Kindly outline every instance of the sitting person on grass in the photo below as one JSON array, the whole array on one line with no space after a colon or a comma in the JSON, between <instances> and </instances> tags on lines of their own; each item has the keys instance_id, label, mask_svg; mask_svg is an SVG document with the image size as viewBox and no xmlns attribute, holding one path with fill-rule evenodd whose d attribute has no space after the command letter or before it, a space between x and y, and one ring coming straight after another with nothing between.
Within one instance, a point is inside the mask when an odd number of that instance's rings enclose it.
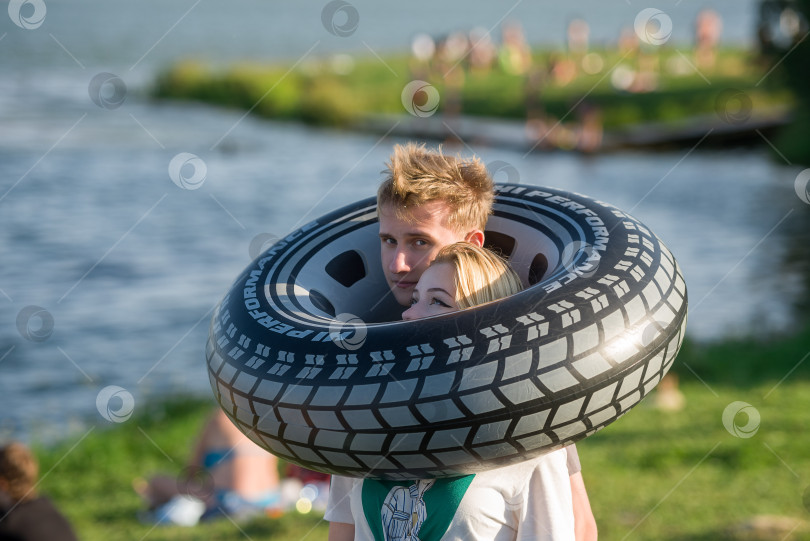
<instances>
[{"instance_id":1,"label":"sitting person on grass","mask_svg":"<svg viewBox=\"0 0 810 541\"><path fill-rule=\"evenodd\" d=\"M179 478L165 475L157 475L148 480L138 478L133 483L133 487L144 499L157 522L178 523L193 525L199 520L222 514L237 518L255 515L280 505L281 498L277 458L248 439L231 421L221 409L217 408L206 424L195 447L188 466Z\"/></svg>"},{"instance_id":2,"label":"sitting person on grass","mask_svg":"<svg viewBox=\"0 0 810 541\"><path fill-rule=\"evenodd\" d=\"M24 444L13 442L0 447L0 540L27 541L76 541L76 537L67 519L61 514L47 497L38 495L36 488L38 482L39 466L35 457Z\"/></svg>"}]
</instances>

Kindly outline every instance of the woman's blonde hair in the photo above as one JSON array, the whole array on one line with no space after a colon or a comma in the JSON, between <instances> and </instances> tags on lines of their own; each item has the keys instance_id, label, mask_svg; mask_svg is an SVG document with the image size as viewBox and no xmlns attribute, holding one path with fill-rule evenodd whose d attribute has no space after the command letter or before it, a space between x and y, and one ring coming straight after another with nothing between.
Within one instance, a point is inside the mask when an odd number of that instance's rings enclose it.
<instances>
[{"instance_id":1,"label":"woman's blonde hair","mask_svg":"<svg viewBox=\"0 0 810 541\"><path fill-rule=\"evenodd\" d=\"M26 446L17 442L12 442L0 448L0 478L4 483L7 494L14 502L30 499L36 495L34 488L38 477L39 467L36 458Z\"/></svg>"},{"instance_id":2,"label":"woman's blonde hair","mask_svg":"<svg viewBox=\"0 0 810 541\"><path fill-rule=\"evenodd\" d=\"M451 264L454 268L456 291L455 300L460 310L488 302L517 293L524 289L518 276L506 261L491 251L468 242L458 242L443 247L438 253L431 265L442 263Z\"/></svg>"},{"instance_id":3,"label":"woman's blonde hair","mask_svg":"<svg viewBox=\"0 0 810 541\"><path fill-rule=\"evenodd\" d=\"M433 201L446 202L450 212L446 219L448 224L457 231L466 231L474 229L484 230L491 211L494 198L494 184L484 164L477 158L463 159L443 155L440 147L435 151L428 151L423 144L408 143L404 146L396 144L386 169L387 177L378 188L378 207L387 204L391 205L398 218L406 217L412 209Z\"/></svg>"}]
</instances>

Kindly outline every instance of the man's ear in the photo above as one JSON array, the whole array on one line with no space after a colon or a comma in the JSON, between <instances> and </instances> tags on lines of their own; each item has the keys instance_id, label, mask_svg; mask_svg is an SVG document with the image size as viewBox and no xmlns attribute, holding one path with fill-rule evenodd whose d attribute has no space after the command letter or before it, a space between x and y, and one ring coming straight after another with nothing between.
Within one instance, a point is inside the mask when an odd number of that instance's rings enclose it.
<instances>
[{"instance_id":1,"label":"man's ear","mask_svg":"<svg viewBox=\"0 0 810 541\"><path fill-rule=\"evenodd\" d=\"M484 240L484 232L479 230L474 230L469 232L465 238L465 241L469 242L483 248Z\"/></svg>"}]
</instances>

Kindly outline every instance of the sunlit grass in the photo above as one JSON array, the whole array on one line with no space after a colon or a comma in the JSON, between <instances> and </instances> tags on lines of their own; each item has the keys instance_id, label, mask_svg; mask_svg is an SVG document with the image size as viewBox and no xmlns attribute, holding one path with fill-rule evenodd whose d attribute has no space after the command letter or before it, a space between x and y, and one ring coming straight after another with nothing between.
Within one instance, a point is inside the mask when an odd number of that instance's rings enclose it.
<instances>
[{"instance_id":1,"label":"sunlit grass","mask_svg":"<svg viewBox=\"0 0 810 541\"><path fill-rule=\"evenodd\" d=\"M768 396L775 383L771 382L745 389L723 385L713 385L709 388L694 380L681 385L687 405L680 412L665 412L651 407L652 396L614 424L579 445L586 483L602 539L734 539L746 537L732 535L743 524L758 516L769 515L806 519L809 513L802 503L803 494L810 484L810 456L806 453L810 442L804 428L810 403L810 384L806 381L785 383ZM760 413L760 426L750 438L734 437L723 424L723 413L728 405L738 401L748 403ZM790 539L810 539L807 530L795 533ZM743 412L735 418L739 426L749 421ZM763 539L782 539L787 531L775 537L763 536Z\"/></svg>"}]
</instances>

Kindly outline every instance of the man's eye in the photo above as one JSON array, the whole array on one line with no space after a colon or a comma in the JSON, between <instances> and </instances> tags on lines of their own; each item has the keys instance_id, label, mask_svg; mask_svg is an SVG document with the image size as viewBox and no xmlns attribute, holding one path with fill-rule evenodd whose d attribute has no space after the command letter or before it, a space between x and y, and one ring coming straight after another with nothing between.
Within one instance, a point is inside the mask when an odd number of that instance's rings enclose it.
<instances>
[{"instance_id":1,"label":"man's eye","mask_svg":"<svg viewBox=\"0 0 810 541\"><path fill-rule=\"evenodd\" d=\"M384 244L395 245L396 243L396 241L394 239L390 238L383 238L382 241Z\"/></svg>"},{"instance_id":2,"label":"man's eye","mask_svg":"<svg viewBox=\"0 0 810 541\"><path fill-rule=\"evenodd\" d=\"M426 246L429 244L426 240L420 239L419 239L414 242L414 243L416 246L420 246L421 247Z\"/></svg>"}]
</instances>

